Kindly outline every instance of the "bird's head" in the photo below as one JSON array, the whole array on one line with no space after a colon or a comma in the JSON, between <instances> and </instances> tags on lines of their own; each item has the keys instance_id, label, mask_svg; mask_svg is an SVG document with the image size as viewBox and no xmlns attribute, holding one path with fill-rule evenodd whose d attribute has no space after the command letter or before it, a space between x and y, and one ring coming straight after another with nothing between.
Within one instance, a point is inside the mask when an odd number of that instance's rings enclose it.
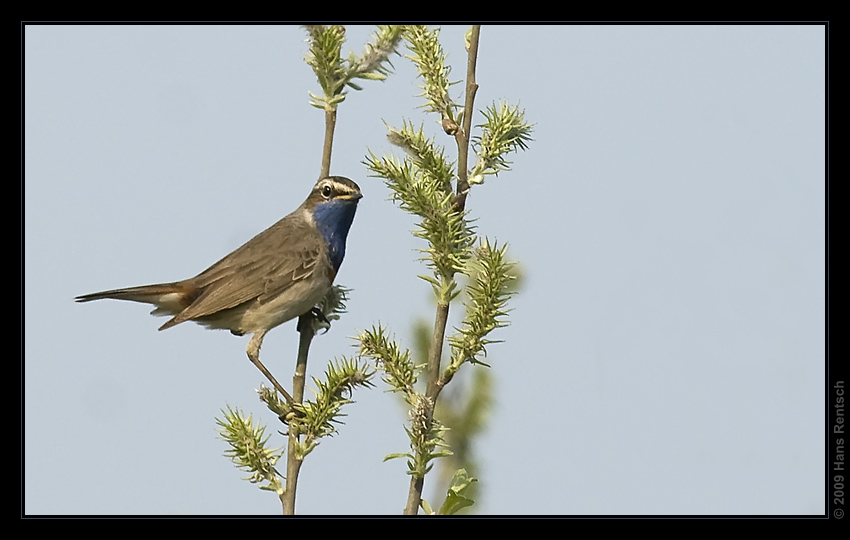
<instances>
[{"instance_id":1,"label":"bird's head","mask_svg":"<svg viewBox=\"0 0 850 540\"><path fill-rule=\"evenodd\" d=\"M324 238L328 245L329 256L336 272L338 270L345 253L345 242L356 211L357 204L362 196L359 186L350 179L339 176L331 176L319 180L313 188L305 203L306 208L311 212L315 225Z\"/></svg>"},{"instance_id":2,"label":"bird's head","mask_svg":"<svg viewBox=\"0 0 850 540\"><path fill-rule=\"evenodd\" d=\"M320 180L316 183L307 199L306 204L312 208L318 205L335 201L346 202L354 206L362 196L359 186L350 179L340 176L330 176Z\"/></svg>"}]
</instances>

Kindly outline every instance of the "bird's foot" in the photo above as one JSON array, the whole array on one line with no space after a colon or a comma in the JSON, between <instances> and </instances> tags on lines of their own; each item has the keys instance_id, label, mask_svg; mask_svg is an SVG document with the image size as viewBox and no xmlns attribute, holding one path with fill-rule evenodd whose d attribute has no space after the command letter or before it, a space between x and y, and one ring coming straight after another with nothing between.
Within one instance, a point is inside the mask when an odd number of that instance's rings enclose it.
<instances>
[{"instance_id":1,"label":"bird's foot","mask_svg":"<svg viewBox=\"0 0 850 540\"><path fill-rule=\"evenodd\" d=\"M315 307L300 317L298 321L297 330L298 332L302 332L305 330L305 325L309 325L306 328L312 328L314 332L319 328L324 329L323 335L330 329L330 322L324 314L318 307Z\"/></svg>"},{"instance_id":2,"label":"bird's foot","mask_svg":"<svg viewBox=\"0 0 850 540\"><path fill-rule=\"evenodd\" d=\"M318 307L314 307L310 312L316 319L330 327L330 322L324 314Z\"/></svg>"}]
</instances>

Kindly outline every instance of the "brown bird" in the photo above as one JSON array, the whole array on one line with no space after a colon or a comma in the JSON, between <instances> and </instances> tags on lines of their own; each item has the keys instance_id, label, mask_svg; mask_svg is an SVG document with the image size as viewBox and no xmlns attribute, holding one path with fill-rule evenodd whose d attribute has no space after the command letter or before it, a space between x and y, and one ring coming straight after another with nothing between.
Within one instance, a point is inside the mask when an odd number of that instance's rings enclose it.
<instances>
[{"instance_id":1,"label":"brown bird","mask_svg":"<svg viewBox=\"0 0 850 540\"><path fill-rule=\"evenodd\" d=\"M294 211L195 277L181 281L111 290L76 297L77 303L108 298L146 303L156 306L151 314L172 317L158 329L163 330L186 321L192 321L213 329L227 329L236 335L253 334L246 351L249 358L288 400L289 396L259 361L259 352L264 335L272 328L311 311L329 290L344 258L346 240L361 194L359 186L347 177L331 176L318 181L303 204Z\"/></svg>"}]
</instances>

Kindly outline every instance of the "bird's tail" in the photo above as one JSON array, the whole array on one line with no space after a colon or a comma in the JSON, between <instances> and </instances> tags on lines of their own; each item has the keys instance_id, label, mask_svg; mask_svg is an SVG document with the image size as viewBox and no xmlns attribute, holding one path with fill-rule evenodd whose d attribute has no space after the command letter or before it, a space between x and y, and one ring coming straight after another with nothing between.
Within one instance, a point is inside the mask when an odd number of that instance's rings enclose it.
<instances>
[{"instance_id":1,"label":"bird's tail","mask_svg":"<svg viewBox=\"0 0 850 540\"><path fill-rule=\"evenodd\" d=\"M103 299L116 299L151 304L157 307L151 314L158 315L174 315L184 309L191 301L192 288L185 282L167 283L133 287L104 291L79 296L74 299L78 302L86 302Z\"/></svg>"}]
</instances>

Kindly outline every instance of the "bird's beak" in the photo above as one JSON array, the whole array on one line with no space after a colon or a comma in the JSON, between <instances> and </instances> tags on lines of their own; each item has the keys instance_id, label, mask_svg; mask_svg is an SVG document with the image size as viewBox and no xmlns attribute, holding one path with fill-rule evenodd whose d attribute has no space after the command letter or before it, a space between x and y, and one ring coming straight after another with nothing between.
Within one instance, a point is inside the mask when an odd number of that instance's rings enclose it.
<instances>
[{"instance_id":1,"label":"bird's beak","mask_svg":"<svg viewBox=\"0 0 850 540\"><path fill-rule=\"evenodd\" d=\"M339 195L337 197L338 199L347 200L351 200L356 201L362 198L362 194L360 193L349 193L351 194Z\"/></svg>"}]
</instances>

